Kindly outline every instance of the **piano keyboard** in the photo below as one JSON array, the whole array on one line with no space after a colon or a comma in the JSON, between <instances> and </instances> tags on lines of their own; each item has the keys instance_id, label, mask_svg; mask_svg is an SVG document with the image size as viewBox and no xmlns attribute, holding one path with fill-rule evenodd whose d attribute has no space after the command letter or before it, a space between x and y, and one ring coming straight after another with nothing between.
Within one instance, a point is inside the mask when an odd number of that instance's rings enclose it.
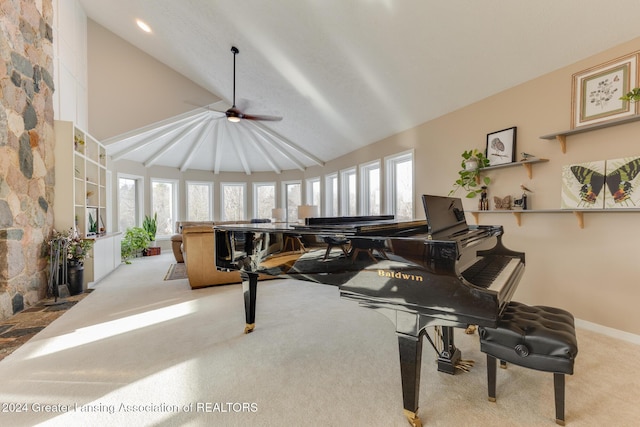
<instances>
[{"instance_id":1,"label":"piano keyboard","mask_svg":"<svg viewBox=\"0 0 640 427\"><path fill-rule=\"evenodd\" d=\"M520 263L520 259L511 257L501 256L484 256L461 273L464 278L471 283L477 286L499 292L509 279L516 268Z\"/></svg>"}]
</instances>

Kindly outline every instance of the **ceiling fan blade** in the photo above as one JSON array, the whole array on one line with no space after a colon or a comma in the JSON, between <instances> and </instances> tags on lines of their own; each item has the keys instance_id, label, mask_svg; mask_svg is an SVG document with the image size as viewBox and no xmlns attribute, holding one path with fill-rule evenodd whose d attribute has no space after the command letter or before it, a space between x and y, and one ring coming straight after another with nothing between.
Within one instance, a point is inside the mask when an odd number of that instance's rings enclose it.
<instances>
[{"instance_id":1,"label":"ceiling fan blade","mask_svg":"<svg viewBox=\"0 0 640 427\"><path fill-rule=\"evenodd\" d=\"M246 120L267 121L281 121L282 117L275 116L261 115L255 115L245 114L241 117Z\"/></svg>"}]
</instances>

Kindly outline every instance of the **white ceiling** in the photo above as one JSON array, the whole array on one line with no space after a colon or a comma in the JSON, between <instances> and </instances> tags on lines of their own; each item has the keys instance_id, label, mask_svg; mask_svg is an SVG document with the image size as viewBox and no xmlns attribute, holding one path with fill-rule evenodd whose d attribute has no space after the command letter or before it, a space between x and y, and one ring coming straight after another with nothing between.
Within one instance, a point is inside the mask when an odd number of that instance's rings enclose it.
<instances>
[{"instance_id":1,"label":"white ceiling","mask_svg":"<svg viewBox=\"0 0 640 427\"><path fill-rule=\"evenodd\" d=\"M220 111L231 107L233 57L230 46L237 46L237 105L247 113L283 116L280 122L242 122L240 126L217 119L221 114L202 109L177 118L186 126L158 139L152 126L109 139L111 155L152 165L216 171L260 171L300 169L332 159L629 40L639 36L640 0L481 0L283 0L273 1L253 0L231 1L203 0L79 0L90 18L226 101L213 106ZM135 18L144 19L154 32L145 35L135 26ZM170 127L171 119L157 125Z\"/></svg>"}]
</instances>

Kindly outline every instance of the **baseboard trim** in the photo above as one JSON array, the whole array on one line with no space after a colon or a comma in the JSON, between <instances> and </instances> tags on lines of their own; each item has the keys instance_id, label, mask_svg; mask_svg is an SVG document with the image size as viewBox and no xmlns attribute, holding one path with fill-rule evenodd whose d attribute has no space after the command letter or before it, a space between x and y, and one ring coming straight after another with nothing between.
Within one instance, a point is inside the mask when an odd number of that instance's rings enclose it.
<instances>
[{"instance_id":1,"label":"baseboard trim","mask_svg":"<svg viewBox=\"0 0 640 427\"><path fill-rule=\"evenodd\" d=\"M635 344L640 345L640 335L630 333L612 328L597 324L584 320L579 319L575 319L575 323L578 328L581 328L595 332L614 338L626 341Z\"/></svg>"}]
</instances>

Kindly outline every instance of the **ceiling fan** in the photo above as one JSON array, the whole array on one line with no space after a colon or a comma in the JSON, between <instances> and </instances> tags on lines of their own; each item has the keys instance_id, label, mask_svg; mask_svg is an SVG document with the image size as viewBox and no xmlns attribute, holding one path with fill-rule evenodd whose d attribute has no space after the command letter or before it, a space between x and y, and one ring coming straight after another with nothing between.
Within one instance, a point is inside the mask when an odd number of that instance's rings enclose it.
<instances>
[{"instance_id":1,"label":"ceiling fan","mask_svg":"<svg viewBox=\"0 0 640 427\"><path fill-rule=\"evenodd\" d=\"M282 120L282 117L275 116L261 115L246 114L236 107L236 56L239 52L238 48L232 45L231 51L234 55L233 68L233 103L232 107L223 112L226 116L228 121L233 122L238 122L242 120L271 121L278 121Z\"/></svg>"}]
</instances>

